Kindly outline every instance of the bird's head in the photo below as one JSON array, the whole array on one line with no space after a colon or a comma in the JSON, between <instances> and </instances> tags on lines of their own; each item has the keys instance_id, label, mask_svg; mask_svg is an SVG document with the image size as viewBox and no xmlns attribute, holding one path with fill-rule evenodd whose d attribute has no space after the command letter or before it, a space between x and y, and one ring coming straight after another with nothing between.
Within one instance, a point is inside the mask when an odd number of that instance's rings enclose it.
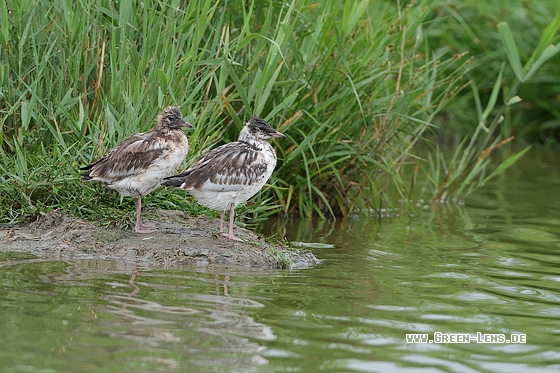
<instances>
[{"instance_id":1,"label":"bird's head","mask_svg":"<svg viewBox=\"0 0 560 373\"><path fill-rule=\"evenodd\" d=\"M162 126L169 129L179 129L183 127L187 127L192 128L193 126L189 123L185 121L180 111L177 107L173 106L168 106L158 115L157 122L157 126Z\"/></svg>"},{"instance_id":2,"label":"bird's head","mask_svg":"<svg viewBox=\"0 0 560 373\"><path fill-rule=\"evenodd\" d=\"M260 118L255 116L250 119L247 123L244 129L248 131L248 133L260 140L266 140L272 138L285 138L285 135L277 131L268 123L264 120Z\"/></svg>"}]
</instances>

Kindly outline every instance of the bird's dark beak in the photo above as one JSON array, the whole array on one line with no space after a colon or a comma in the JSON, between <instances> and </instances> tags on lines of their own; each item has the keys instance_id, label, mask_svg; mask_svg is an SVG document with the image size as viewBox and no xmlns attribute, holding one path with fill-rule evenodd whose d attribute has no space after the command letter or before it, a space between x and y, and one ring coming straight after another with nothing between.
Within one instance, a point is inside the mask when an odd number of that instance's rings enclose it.
<instances>
[{"instance_id":1,"label":"bird's dark beak","mask_svg":"<svg viewBox=\"0 0 560 373\"><path fill-rule=\"evenodd\" d=\"M283 134L279 132L275 131L275 132L270 134L271 137L274 138L285 138L287 137Z\"/></svg>"},{"instance_id":2,"label":"bird's dark beak","mask_svg":"<svg viewBox=\"0 0 560 373\"><path fill-rule=\"evenodd\" d=\"M193 125L191 123L184 121L183 122L182 127L193 128Z\"/></svg>"}]
</instances>

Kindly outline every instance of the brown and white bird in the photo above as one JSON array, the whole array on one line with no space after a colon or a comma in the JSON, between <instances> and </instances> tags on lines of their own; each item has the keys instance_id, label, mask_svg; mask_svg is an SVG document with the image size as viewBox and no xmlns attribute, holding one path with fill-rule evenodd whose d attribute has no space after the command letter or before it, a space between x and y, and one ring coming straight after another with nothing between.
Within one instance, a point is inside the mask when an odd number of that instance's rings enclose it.
<instances>
[{"instance_id":1,"label":"brown and white bird","mask_svg":"<svg viewBox=\"0 0 560 373\"><path fill-rule=\"evenodd\" d=\"M237 205L246 201L258 192L270 177L277 163L277 157L274 149L267 140L273 138L282 138L287 137L273 128L267 122L258 117L252 117L241 130L237 141L226 144L209 151L199 159L184 173L166 178L163 185L182 189L187 191L196 198L199 203L209 208L220 211L220 234L230 239L240 241L233 233L234 210ZM226 236L223 230L224 213L228 208L230 213L229 232Z\"/></svg>"},{"instance_id":2,"label":"brown and white bird","mask_svg":"<svg viewBox=\"0 0 560 373\"><path fill-rule=\"evenodd\" d=\"M177 107L169 106L159 114L156 126L150 131L135 135L109 151L105 157L81 169L87 171L81 174L83 181L98 181L110 188L119 192L124 196L130 196L135 199L136 207L136 217L135 232L140 233L150 233L156 230L156 225L150 222L142 223L141 218L141 198L160 186L163 179L174 174L187 156L189 147L187 137L183 131L182 127L192 127L192 125L184 120L182 115Z\"/></svg>"}]
</instances>

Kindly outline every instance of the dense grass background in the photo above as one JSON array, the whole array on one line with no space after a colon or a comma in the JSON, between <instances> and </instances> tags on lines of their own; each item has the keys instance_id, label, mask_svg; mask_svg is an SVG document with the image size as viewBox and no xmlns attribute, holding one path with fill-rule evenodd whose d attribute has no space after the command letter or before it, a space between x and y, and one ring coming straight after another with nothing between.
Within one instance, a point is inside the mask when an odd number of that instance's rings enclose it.
<instances>
[{"instance_id":1,"label":"dense grass background","mask_svg":"<svg viewBox=\"0 0 560 373\"><path fill-rule=\"evenodd\" d=\"M524 62L528 61L535 48L543 30L549 25L560 12L560 2L551 0L500 0L483 2L475 0L443 0L437 2L426 30L429 39L450 53L463 53L467 51L475 60L468 77L477 82L482 98L488 100L498 74L506 57L506 53L495 26L500 22L507 22L511 28L518 46L520 59ZM556 55L539 69L538 73L519 87L518 95L522 98L522 103L510 107L500 130L505 137L513 135L519 140L530 143L536 142L556 146L560 140L560 55ZM440 128L439 133L456 140L473 133L476 123L472 119L472 97L467 90L453 104L453 109L446 112L447 116L442 116L438 122ZM504 82L514 82L515 76L512 68L504 69ZM557 30L554 42L558 43L559 37Z\"/></svg>"},{"instance_id":2,"label":"dense grass background","mask_svg":"<svg viewBox=\"0 0 560 373\"><path fill-rule=\"evenodd\" d=\"M153 1L149 2L8 0L0 3L0 221L8 222L31 218L54 208L101 222L128 224L133 218L134 203L103 187L80 183L77 168L97 159L128 136L152 128L156 114L166 105L177 104L195 129L188 133L192 147L185 166L213 146L235 139L246 118L259 114L289 138L275 142L280 161L267 189L249 204L253 219L279 212L298 213L304 216L346 215L353 211L368 211L411 197L416 174L423 171L432 182L432 193L438 189L446 162L435 148L432 162L423 161L414 153L417 143L448 117L469 137L479 122L470 114L475 100L489 101L495 82L511 76L509 69L500 69L507 57L496 31L496 21L508 21L508 14L488 19L489 5L467 2L429 0L411 1L360 1L350 2L301 0L258 2L230 1ZM183 193L161 189L146 199L146 205L200 212L200 208ZM531 35L539 35L553 19L556 0L507 3L497 1L513 11L538 6L542 13L531 29ZM498 132L476 142L478 153L502 139ZM537 45L528 35L512 30L529 55ZM471 8L484 21L484 27L473 27ZM513 116L508 110L506 136L515 131ZM556 102L541 97L539 107L554 106ZM484 39L493 53L476 49ZM486 163L477 165L479 178L485 174ZM476 81L481 94L467 86ZM559 79L546 73L538 79ZM480 62L493 68L478 68ZM487 39L474 35L483 32ZM451 197L457 188L444 195Z\"/></svg>"}]
</instances>

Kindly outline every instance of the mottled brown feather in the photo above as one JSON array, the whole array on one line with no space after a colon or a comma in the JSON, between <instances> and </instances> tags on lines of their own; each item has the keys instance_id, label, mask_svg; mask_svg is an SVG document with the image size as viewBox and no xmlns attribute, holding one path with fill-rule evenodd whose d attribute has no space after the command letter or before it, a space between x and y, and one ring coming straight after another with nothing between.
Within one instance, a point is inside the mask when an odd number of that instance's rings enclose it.
<instances>
[{"instance_id":1,"label":"mottled brown feather","mask_svg":"<svg viewBox=\"0 0 560 373\"><path fill-rule=\"evenodd\" d=\"M82 169L89 170L82 174L82 180L87 181L95 177L103 179L119 180L123 178L138 174L145 169L156 160L161 157L163 153L168 147L167 142L157 138L157 133L152 131L135 135L114 148L104 157L98 161Z\"/></svg>"},{"instance_id":2,"label":"mottled brown feather","mask_svg":"<svg viewBox=\"0 0 560 373\"><path fill-rule=\"evenodd\" d=\"M233 142L219 147L210 151L203 156L184 173L169 178L170 180L164 185L175 186L181 181L181 188L186 189L200 189L209 181L214 184L224 186L245 186L253 183L263 174L266 169L266 164L257 161L259 150L249 144L238 142Z\"/></svg>"},{"instance_id":3,"label":"mottled brown feather","mask_svg":"<svg viewBox=\"0 0 560 373\"><path fill-rule=\"evenodd\" d=\"M109 151L107 155L98 161L82 168L85 172L81 174L83 181L90 181L96 178L103 183L114 183L129 177L134 177L147 169L156 162L161 161L172 152L177 149L174 144L188 149L188 143L181 129L183 127L192 127L191 123L185 122L179 109L173 106L168 106L158 116L156 125L151 131L138 134L131 137Z\"/></svg>"}]
</instances>

